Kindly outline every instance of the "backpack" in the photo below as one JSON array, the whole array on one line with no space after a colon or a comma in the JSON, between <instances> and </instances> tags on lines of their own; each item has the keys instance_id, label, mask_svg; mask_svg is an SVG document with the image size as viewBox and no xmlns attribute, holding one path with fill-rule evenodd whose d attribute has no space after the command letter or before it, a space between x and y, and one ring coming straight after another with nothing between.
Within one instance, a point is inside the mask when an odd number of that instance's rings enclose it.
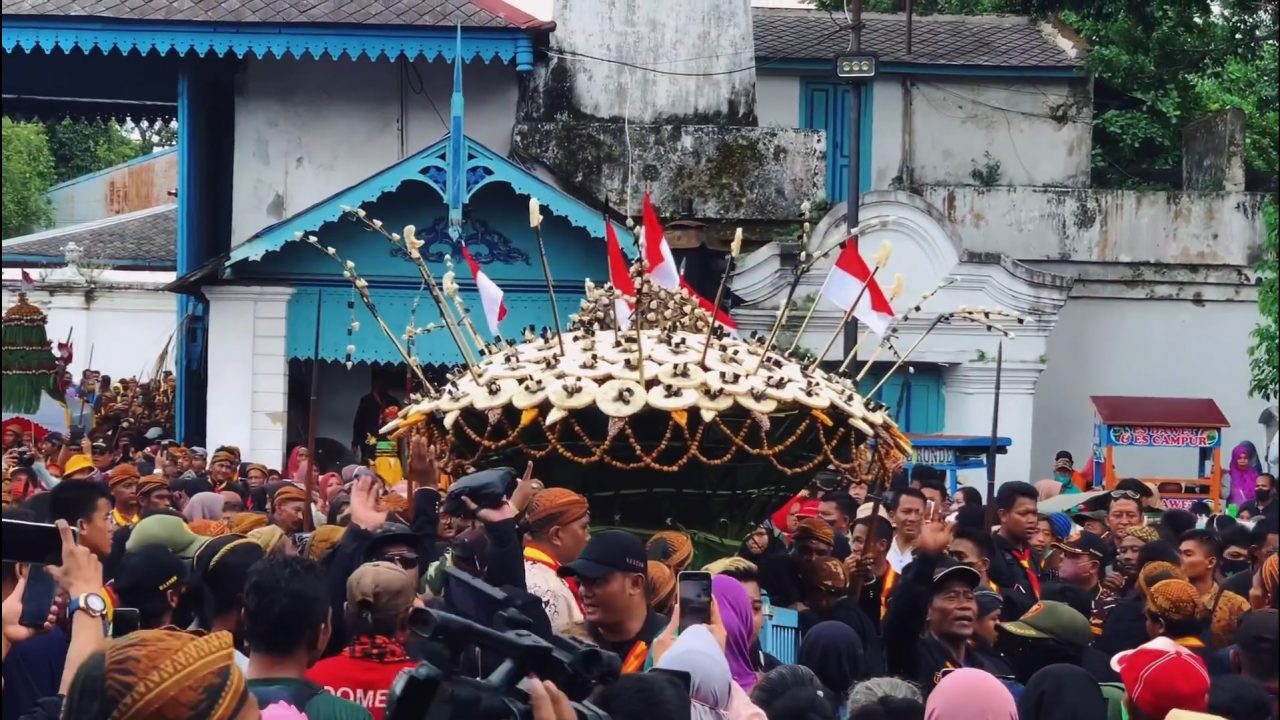
<instances>
[{"instance_id":1,"label":"backpack","mask_svg":"<svg viewBox=\"0 0 1280 720\"><path fill-rule=\"evenodd\" d=\"M278 702L283 702L301 713L305 713L308 703L325 691L319 686L307 680L297 685L284 686L278 685L263 687L251 687L250 691L254 696L260 708L264 709Z\"/></svg>"}]
</instances>

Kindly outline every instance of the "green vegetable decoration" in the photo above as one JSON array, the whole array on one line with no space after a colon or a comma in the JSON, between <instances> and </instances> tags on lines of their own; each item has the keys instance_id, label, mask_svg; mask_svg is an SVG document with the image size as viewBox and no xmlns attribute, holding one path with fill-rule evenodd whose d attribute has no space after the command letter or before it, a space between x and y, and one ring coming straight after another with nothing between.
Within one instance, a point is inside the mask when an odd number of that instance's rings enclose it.
<instances>
[{"instance_id":1,"label":"green vegetable decoration","mask_svg":"<svg viewBox=\"0 0 1280 720\"><path fill-rule=\"evenodd\" d=\"M17 303L6 311L3 318L3 330L0 336L0 347L2 359L2 375L3 411L7 414L33 414L40 408L42 392L56 398L58 376L57 359L52 350L46 332L47 317L41 310L29 302L25 292L19 292Z\"/></svg>"}]
</instances>

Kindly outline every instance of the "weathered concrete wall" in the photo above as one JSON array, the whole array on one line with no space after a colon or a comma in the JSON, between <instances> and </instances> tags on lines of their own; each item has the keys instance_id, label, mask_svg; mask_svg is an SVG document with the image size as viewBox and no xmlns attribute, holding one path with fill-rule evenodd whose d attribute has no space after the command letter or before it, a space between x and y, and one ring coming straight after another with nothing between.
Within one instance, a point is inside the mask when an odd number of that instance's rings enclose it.
<instances>
[{"instance_id":1,"label":"weathered concrete wall","mask_svg":"<svg viewBox=\"0 0 1280 720\"><path fill-rule=\"evenodd\" d=\"M117 215L143 210L173 202L169 192L177 190L177 154L175 149L167 149L115 166L59 184L50 189L47 194L53 206L54 219L52 228L94 221Z\"/></svg>"},{"instance_id":2,"label":"weathered concrete wall","mask_svg":"<svg viewBox=\"0 0 1280 720\"><path fill-rule=\"evenodd\" d=\"M970 173L1000 165L987 182L1003 186L1049 186L1082 187L1089 185L1091 160L1090 96L1086 80L980 78L970 81L950 77L910 80L904 85L898 78L886 77L875 81L873 117L873 189L887 188L905 165L910 167L910 184L965 185L981 184Z\"/></svg>"},{"instance_id":3,"label":"weathered concrete wall","mask_svg":"<svg viewBox=\"0 0 1280 720\"><path fill-rule=\"evenodd\" d=\"M993 185L1083 187L1089 186L1092 142L1089 120L1090 93L1087 79L1011 79L987 78L971 81L945 76L918 81L898 76L883 76L874 82L872 95L871 190L880 190L918 184L979 185L971 175L972 170L999 162L999 171L990 174ZM801 76L761 72L757 84L757 111L760 125L800 127Z\"/></svg>"},{"instance_id":4,"label":"weathered concrete wall","mask_svg":"<svg viewBox=\"0 0 1280 720\"><path fill-rule=\"evenodd\" d=\"M579 192L603 200L607 196L613 207L624 207L629 190L629 207L639 208L643 194L642 169L651 164L659 174L652 184L654 204L669 213L679 209L682 198L694 198L694 214L702 218L779 219L798 217L801 203L823 196L825 183L825 143L821 132L790 129L696 125L647 125L626 127L619 123L520 123L514 131L514 148L544 163L556 176ZM628 184L628 159L633 176Z\"/></svg>"},{"instance_id":5,"label":"weathered concrete wall","mask_svg":"<svg viewBox=\"0 0 1280 720\"><path fill-rule=\"evenodd\" d=\"M1092 426L1091 395L1139 395L1213 398L1223 410L1232 426L1225 431L1224 445L1229 448L1241 440L1265 441L1257 418L1267 403L1248 397L1249 374L1247 353L1248 334L1258 320L1256 303L1214 303L1198 306L1190 302L1072 298L1059 313L1058 322L1048 340L1047 366L1036 388L1033 431L1032 480L1050 476L1054 453L1060 449L1070 450L1080 465L1090 449ZM1121 475L1163 475L1187 478L1195 474L1196 456L1193 451L1128 449L1117 453L1116 464Z\"/></svg>"},{"instance_id":6,"label":"weathered concrete wall","mask_svg":"<svg viewBox=\"0 0 1280 720\"><path fill-rule=\"evenodd\" d=\"M753 69L752 24L749 0L725 0L693 2L686 0L556 0L553 13L557 28L551 36L551 57L535 69L523 117L529 120L572 119L576 120L629 118L632 123L648 123L676 117L685 122L752 124L755 118L755 74ZM688 75L663 74L634 69L620 63L655 68ZM608 62L587 58L583 54L619 62Z\"/></svg>"},{"instance_id":7,"label":"weathered concrete wall","mask_svg":"<svg viewBox=\"0 0 1280 720\"><path fill-rule=\"evenodd\" d=\"M235 158L231 246L240 244L264 227L293 214L377 172L441 138L447 130L449 99L452 88L452 66L448 62L416 62L411 69L383 60L246 60L238 82L236 101ZM510 65L473 62L464 66L467 134L500 154L508 153L517 97L516 70Z\"/></svg>"},{"instance_id":8,"label":"weathered concrete wall","mask_svg":"<svg viewBox=\"0 0 1280 720\"><path fill-rule=\"evenodd\" d=\"M1023 260L1044 260L1249 266L1255 263L1262 241L1261 209L1266 195L1255 193L1203 193L1047 188L997 188L923 187L923 196L937 207L959 231L965 250L1002 252Z\"/></svg>"},{"instance_id":9,"label":"weathered concrete wall","mask_svg":"<svg viewBox=\"0 0 1280 720\"><path fill-rule=\"evenodd\" d=\"M1210 115L1190 124L1183 129L1183 189L1195 191L1243 191L1245 186L1244 137L1247 119L1243 110L1233 108Z\"/></svg>"}]
</instances>

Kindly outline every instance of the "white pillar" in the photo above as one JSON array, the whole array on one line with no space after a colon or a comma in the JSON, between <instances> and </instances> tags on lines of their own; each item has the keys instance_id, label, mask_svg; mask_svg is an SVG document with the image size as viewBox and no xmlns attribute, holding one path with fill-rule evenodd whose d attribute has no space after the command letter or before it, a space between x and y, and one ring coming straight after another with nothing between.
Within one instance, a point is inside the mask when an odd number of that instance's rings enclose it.
<instances>
[{"instance_id":1,"label":"white pillar","mask_svg":"<svg viewBox=\"0 0 1280 720\"><path fill-rule=\"evenodd\" d=\"M997 461L996 485L1013 480L1032 482L1037 478L1031 466L1032 424L1035 386L1043 369L1041 364L1005 360L1002 368L998 434L1012 439L1007 454L1000 455ZM976 435L990 434L995 388L995 361L991 359L982 363L972 362L953 367L945 373L945 434ZM974 474L964 473L972 483Z\"/></svg>"},{"instance_id":2,"label":"white pillar","mask_svg":"<svg viewBox=\"0 0 1280 720\"><path fill-rule=\"evenodd\" d=\"M284 460L287 405L287 367L286 344L288 302L293 293L292 288L249 286L219 286L204 288L209 302L208 340L208 390L206 408L206 440L211 449L221 445L235 445L241 448L244 460L280 467Z\"/></svg>"}]
</instances>

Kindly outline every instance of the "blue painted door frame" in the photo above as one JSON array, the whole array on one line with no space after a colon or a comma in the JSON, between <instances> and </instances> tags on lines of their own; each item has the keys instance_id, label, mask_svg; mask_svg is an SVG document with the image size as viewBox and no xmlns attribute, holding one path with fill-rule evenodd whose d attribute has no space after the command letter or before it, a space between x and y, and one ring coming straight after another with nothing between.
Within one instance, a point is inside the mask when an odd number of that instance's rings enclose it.
<instances>
[{"instance_id":1,"label":"blue painted door frame","mask_svg":"<svg viewBox=\"0 0 1280 720\"><path fill-rule=\"evenodd\" d=\"M827 198L832 203L845 201L848 196L848 136L850 116L850 87L847 83L824 80L801 79L800 118L805 129L820 129L827 132L827 161L826 176ZM861 87L862 96L860 118L861 127L860 148L860 193L867 193L871 187L872 147L873 83L864 83Z\"/></svg>"}]
</instances>

